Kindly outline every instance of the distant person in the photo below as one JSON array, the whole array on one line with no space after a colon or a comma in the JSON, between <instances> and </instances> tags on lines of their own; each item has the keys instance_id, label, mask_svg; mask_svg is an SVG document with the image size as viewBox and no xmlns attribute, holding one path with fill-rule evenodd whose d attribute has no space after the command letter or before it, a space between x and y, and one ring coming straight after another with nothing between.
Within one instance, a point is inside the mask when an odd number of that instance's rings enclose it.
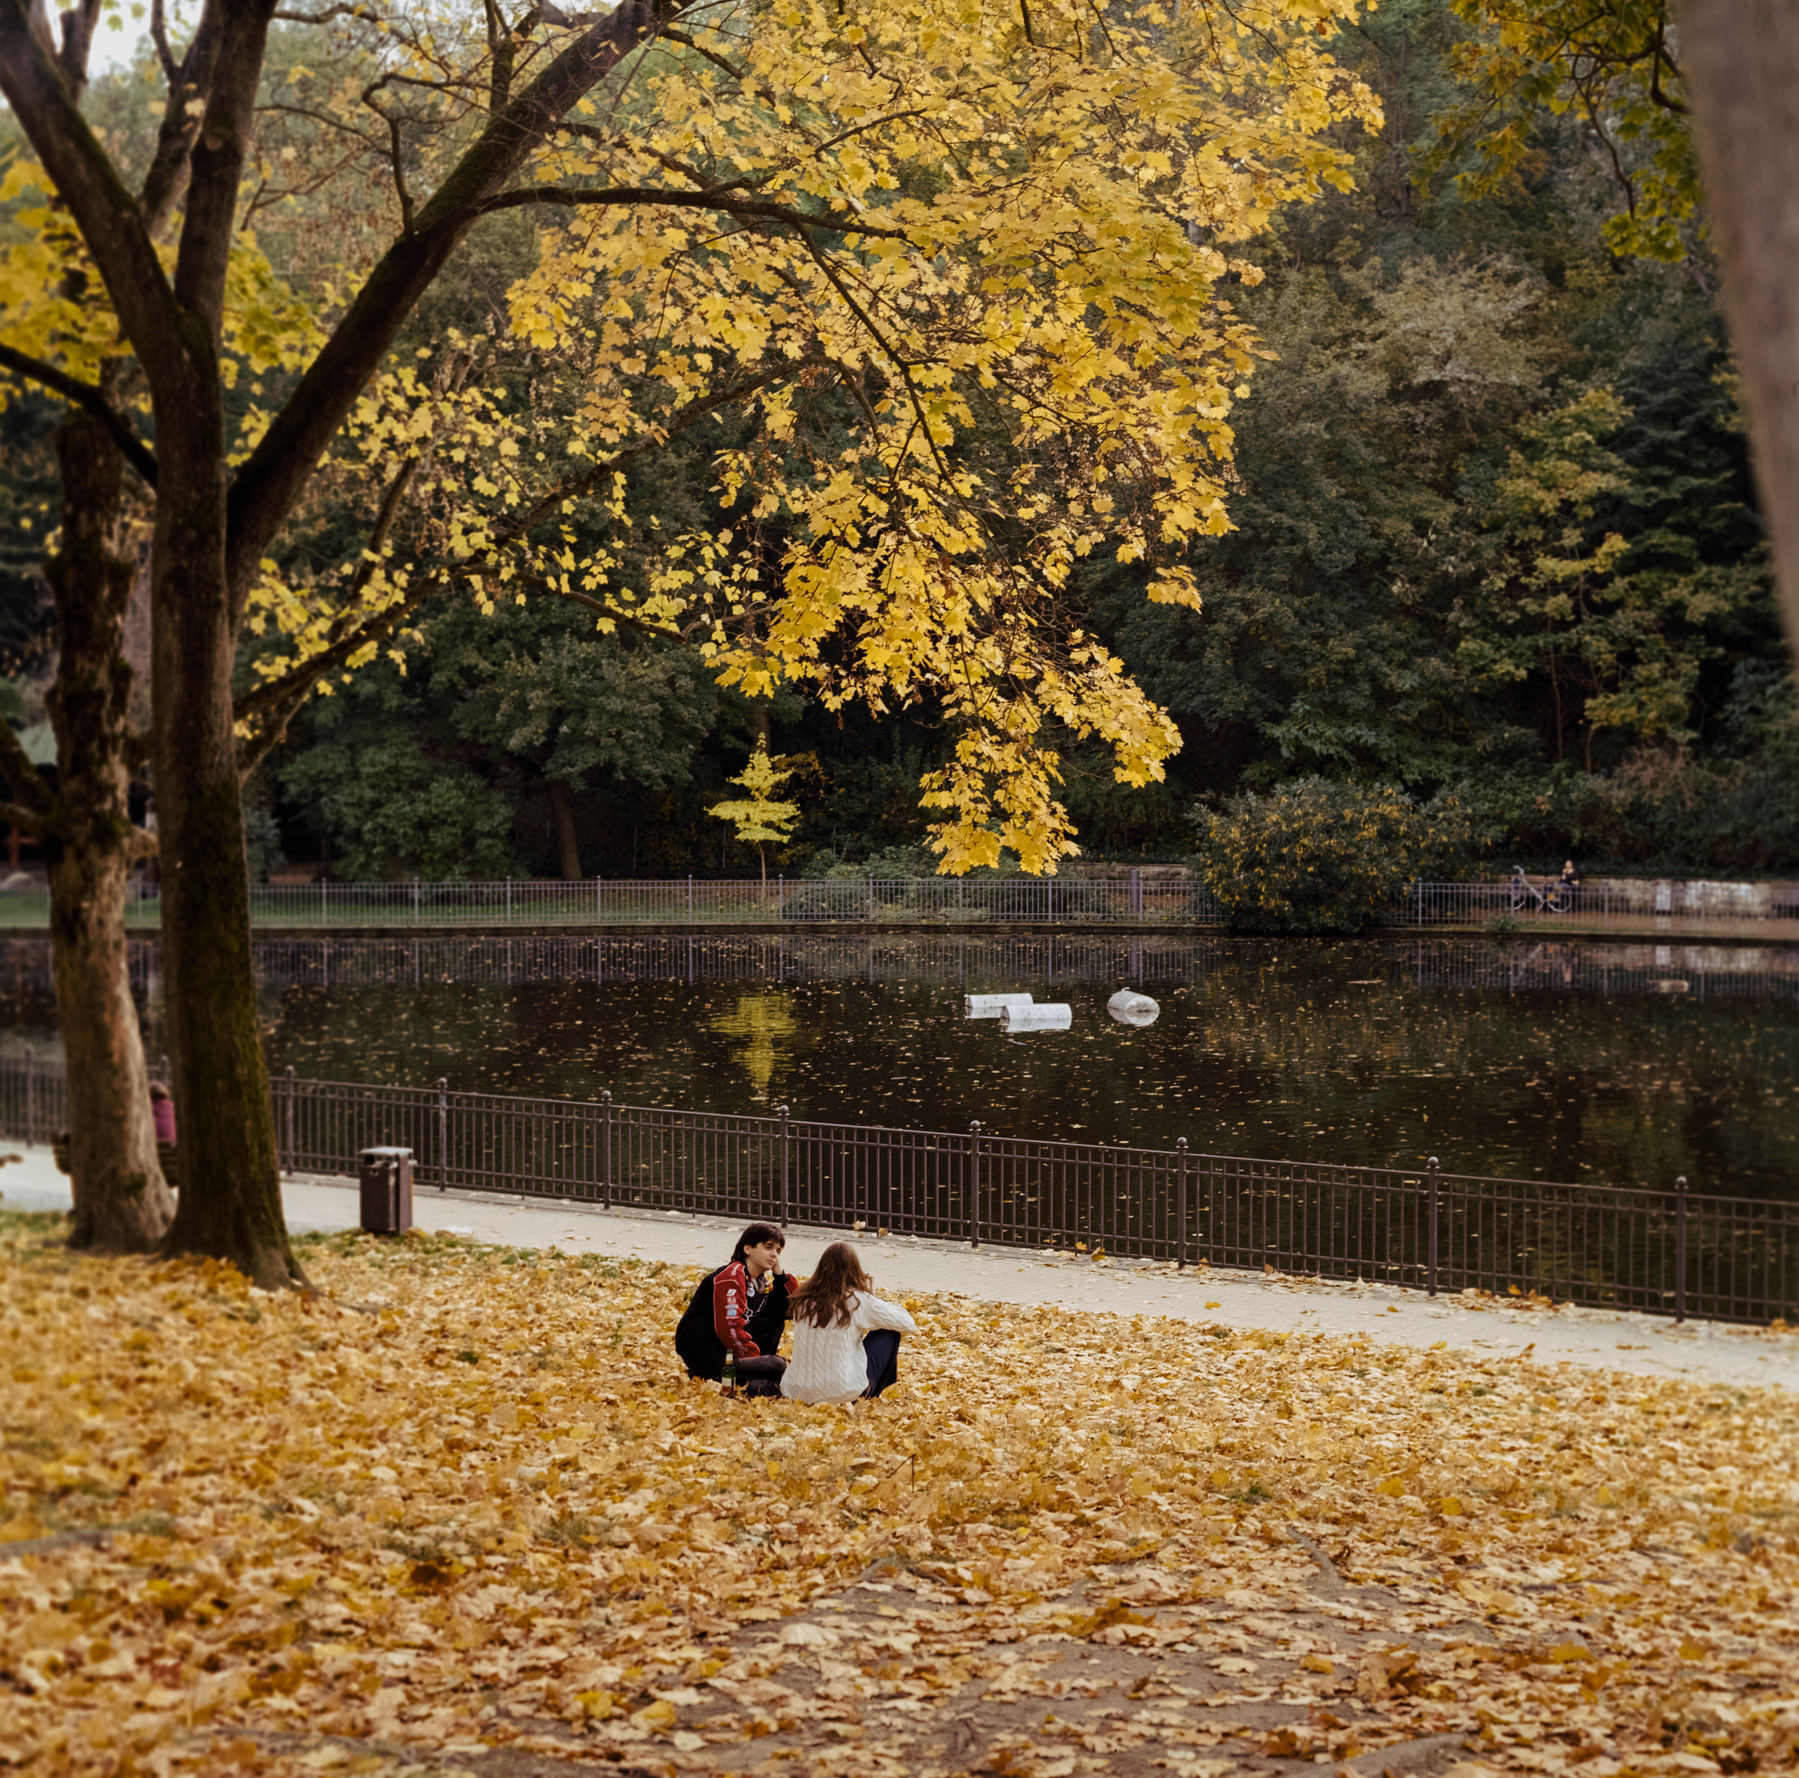
<instances>
[{"instance_id":1,"label":"distant person","mask_svg":"<svg viewBox=\"0 0 1799 1778\"><path fill-rule=\"evenodd\" d=\"M786 1363L776 1352L789 1311L795 1282L780 1267L786 1237L779 1228L763 1222L747 1226L738 1240L731 1261L708 1275L696 1288L675 1332L676 1349L691 1376L722 1381L727 1350L733 1356L736 1381L748 1395L771 1397L777 1394Z\"/></svg>"},{"instance_id":2,"label":"distant person","mask_svg":"<svg viewBox=\"0 0 1799 1778\"><path fill-rule=\"evenodd\" d=\"M878 1396L897 1380L897 1360L902 1334L917 1331L913 1317L901 1306L876 1297L854 1247L840 1242L828 1246L811 1275L794 1297L791 1310L794 1326L793 1359L781 1379L782 1396L809 1403L839 1403Z\"/></svg>"},{"instance_id":3,"label":"distant person","mask_svg":"<svg viewBox=\"0 0 1799 1778\"><path fill-rule=\"evenodd\" d=\"M159 1145L173 1145L177 1142L175 1105L167 1088L159 1082L154 1082L149 1086L155 1139Z\"/></svg>"},{"instance_id":4,"label":"distant person","mask_svg":"<svg viewBox=\"0 0 1799 1778\"><path fill-rule=\"evenodd\" d=\"M1580 883L1580 876L1573 861L1566 860L1562 868L1559 879L1562 884L1571 890L1578 887Z\"/></svg>"}]
</instances>

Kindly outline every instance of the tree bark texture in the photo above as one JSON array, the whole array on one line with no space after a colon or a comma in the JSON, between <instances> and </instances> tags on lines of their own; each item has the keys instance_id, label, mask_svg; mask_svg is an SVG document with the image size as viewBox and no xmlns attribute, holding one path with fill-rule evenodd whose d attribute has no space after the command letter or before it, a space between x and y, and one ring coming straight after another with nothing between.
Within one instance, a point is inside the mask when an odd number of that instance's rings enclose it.
<instances>
[{"instance_id":1,"label":"tree bark texture","mask_svg":"<svg viewBox=\"0 0 1799 1778\"><path fill-rule=\"evenodd\" d=\"M1799 650L1799 0L1680 0L1681 54L1692 97L1692 114L1711 225L1722 271L1722 296L1748 409L1758 489L1773 545L1778 589L1789 641Z\"/></svg>"},{"instance_id":2,"label":"tree bark texture","mask_svg":"<svg viewBox=\"0 0 1799 1778\"><path fill-rule=\"evenodd\" d=\"M123 460L102 424L77 411L66 420L57 439L65 506L60 547L45 567L55 603L60 650L58 677L45 698L58 749L58 818L45 832L55 984L66 1063L74 1217L71 1244L108 1252L149 1252L159 1244L174 1214L174 1199L159 1168L140 1027L128 975L124 909L134 836L129 817L131 669L122 656L122 636L136 569L123 544Z\"/></svg>"},{"instance_id":3,"label":"tree bark texture","mask_svg":"<svg viewBox=\"0 0 1799 1778\"><path fill-rule=\"evenodd\" d=\"M559 779L549 778L547 783L558 843L560 866L564 881L579 881L582 875L571 797L566 784Z\"/></svg>"},{"instance_id":4,"label":"tree bark texture","mask_svg":"<svg viewBox=\"0 0 1799 1778\"><path fill-rule=\"evenodd\" d=\"M163 871L162 928L165 987L181 1142L183 1190L168 1240L171 1249L231 1260L257 1285L272 1290L306 1281L288 1241L281 1205L278 1157L251 957L247 864L231 686L237 631L227 584L224 418L216 380L198 381L184 424L162 429L151 595L155 761Z\"/></svg>"}]
</instances>

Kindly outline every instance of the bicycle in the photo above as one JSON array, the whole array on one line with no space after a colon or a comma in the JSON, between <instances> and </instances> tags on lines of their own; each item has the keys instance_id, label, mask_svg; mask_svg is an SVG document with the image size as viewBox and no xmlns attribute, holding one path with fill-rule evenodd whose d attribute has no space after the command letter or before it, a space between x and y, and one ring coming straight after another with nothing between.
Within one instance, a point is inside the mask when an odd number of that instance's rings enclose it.
<instances>
[{"instance_id":1,"label":"bicycle","mask_svg":"<svg viewBox=\"0 0 1799 1778\"><path fill-rule=\"evenodd\" d=\"M1570 911L1574 902L1574 886L1559 878L1552 880L1540 889L1529 880L1522 866L1515 866L1509 885L1511 891L1509 911L1514 914L1532 910L1550 913L1564 913Z\"/></svg>"}]
</instances>

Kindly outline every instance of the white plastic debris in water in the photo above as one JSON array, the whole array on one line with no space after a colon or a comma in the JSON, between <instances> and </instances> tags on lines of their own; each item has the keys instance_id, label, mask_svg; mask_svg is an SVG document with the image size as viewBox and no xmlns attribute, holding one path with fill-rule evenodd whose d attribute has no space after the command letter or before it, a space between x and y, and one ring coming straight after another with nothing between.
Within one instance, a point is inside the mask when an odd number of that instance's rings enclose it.
<instances>
[{"instance_id":1,"label":"white plastic debris in water","mask_svg":"<svg viewBox=\"0 0 1799 1778\"><path fill-rule=\"evenodd\" d=\"M1046 1030L1061 1030L1070 1028L1072 1017L1071 1005L1065 1004L1027 1004L1004 1007L1000 1014L1000 1027L1002 1031L1011 1033Z\"/></svg>"},{"instance_id":2,"label":"white plastic debris in water","mask_svg":"<svg viewBox=\"0 0 1799 1778\"><path fill-rule=\"evenodd\" d=\"M966 995L964 1001L964 1017L970 1019L998 1018L1009 1008L1029 1008L1033 1003L1031 993L1010 993L1006 994L978 994Z\"/></svg>"},{"instance_id":3,"label":"white plastic debris in water","mask_svg":"<svg viewBox=\"0 0 1799 1778\"><path fill-rule=\"evenodd\" d=\"M1115 1021L1132 1026L1141 1027L1151 1025L1159 1015L1159 1003L1152 998L1132 990L1122 988L1107 1001L1107 1011Z\"/></svg>"}]
</instances>

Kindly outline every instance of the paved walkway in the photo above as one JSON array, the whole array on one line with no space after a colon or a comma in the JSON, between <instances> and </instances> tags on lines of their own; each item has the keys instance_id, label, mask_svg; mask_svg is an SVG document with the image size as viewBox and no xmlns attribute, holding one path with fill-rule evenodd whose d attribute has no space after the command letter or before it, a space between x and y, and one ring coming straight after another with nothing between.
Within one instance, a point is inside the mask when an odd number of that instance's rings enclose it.
<instances>
[{"instance_id":1,"label":"paved walkway","mask_svg":"<svg viewBox=\"0 0 1799 1778\"><path fill-rule=\"evenodd\" d=\"M1678 1327L1666 1318L1581 1308L1503 1307L1463 1297L1438 1298L1378 1285L1331 1284L1234 1272L1176 1271L1171 1265L1077 1259L1012 1248L864 1236L857 1243L878 1288L955 1293L984 1300L1098 1313L1165 1316L1245 1328L1355 1334L1425 1347L1439 1342L1495 1358L1519 1356L1643 1374L1799 1390L1799 1334L1697 1322ZM497 1244L712 1266L727 1259L740 1224L684 1215L607 1212L579 1204L430 1190L417 1194L414 1218L420 1227ZM328 1232L357 1226L360 1205L353 1181L299 1177L284 1181L284 1203L290 1230ZM21 1160L0 1167L0 1197L9 1209L61 1210L69 1207L68 1180L55 1171L48 1149L7 1145ZM787 1256L790 1268L803 1274L840 1231L794 1227Z\"/></svg>"}]
</instances>

